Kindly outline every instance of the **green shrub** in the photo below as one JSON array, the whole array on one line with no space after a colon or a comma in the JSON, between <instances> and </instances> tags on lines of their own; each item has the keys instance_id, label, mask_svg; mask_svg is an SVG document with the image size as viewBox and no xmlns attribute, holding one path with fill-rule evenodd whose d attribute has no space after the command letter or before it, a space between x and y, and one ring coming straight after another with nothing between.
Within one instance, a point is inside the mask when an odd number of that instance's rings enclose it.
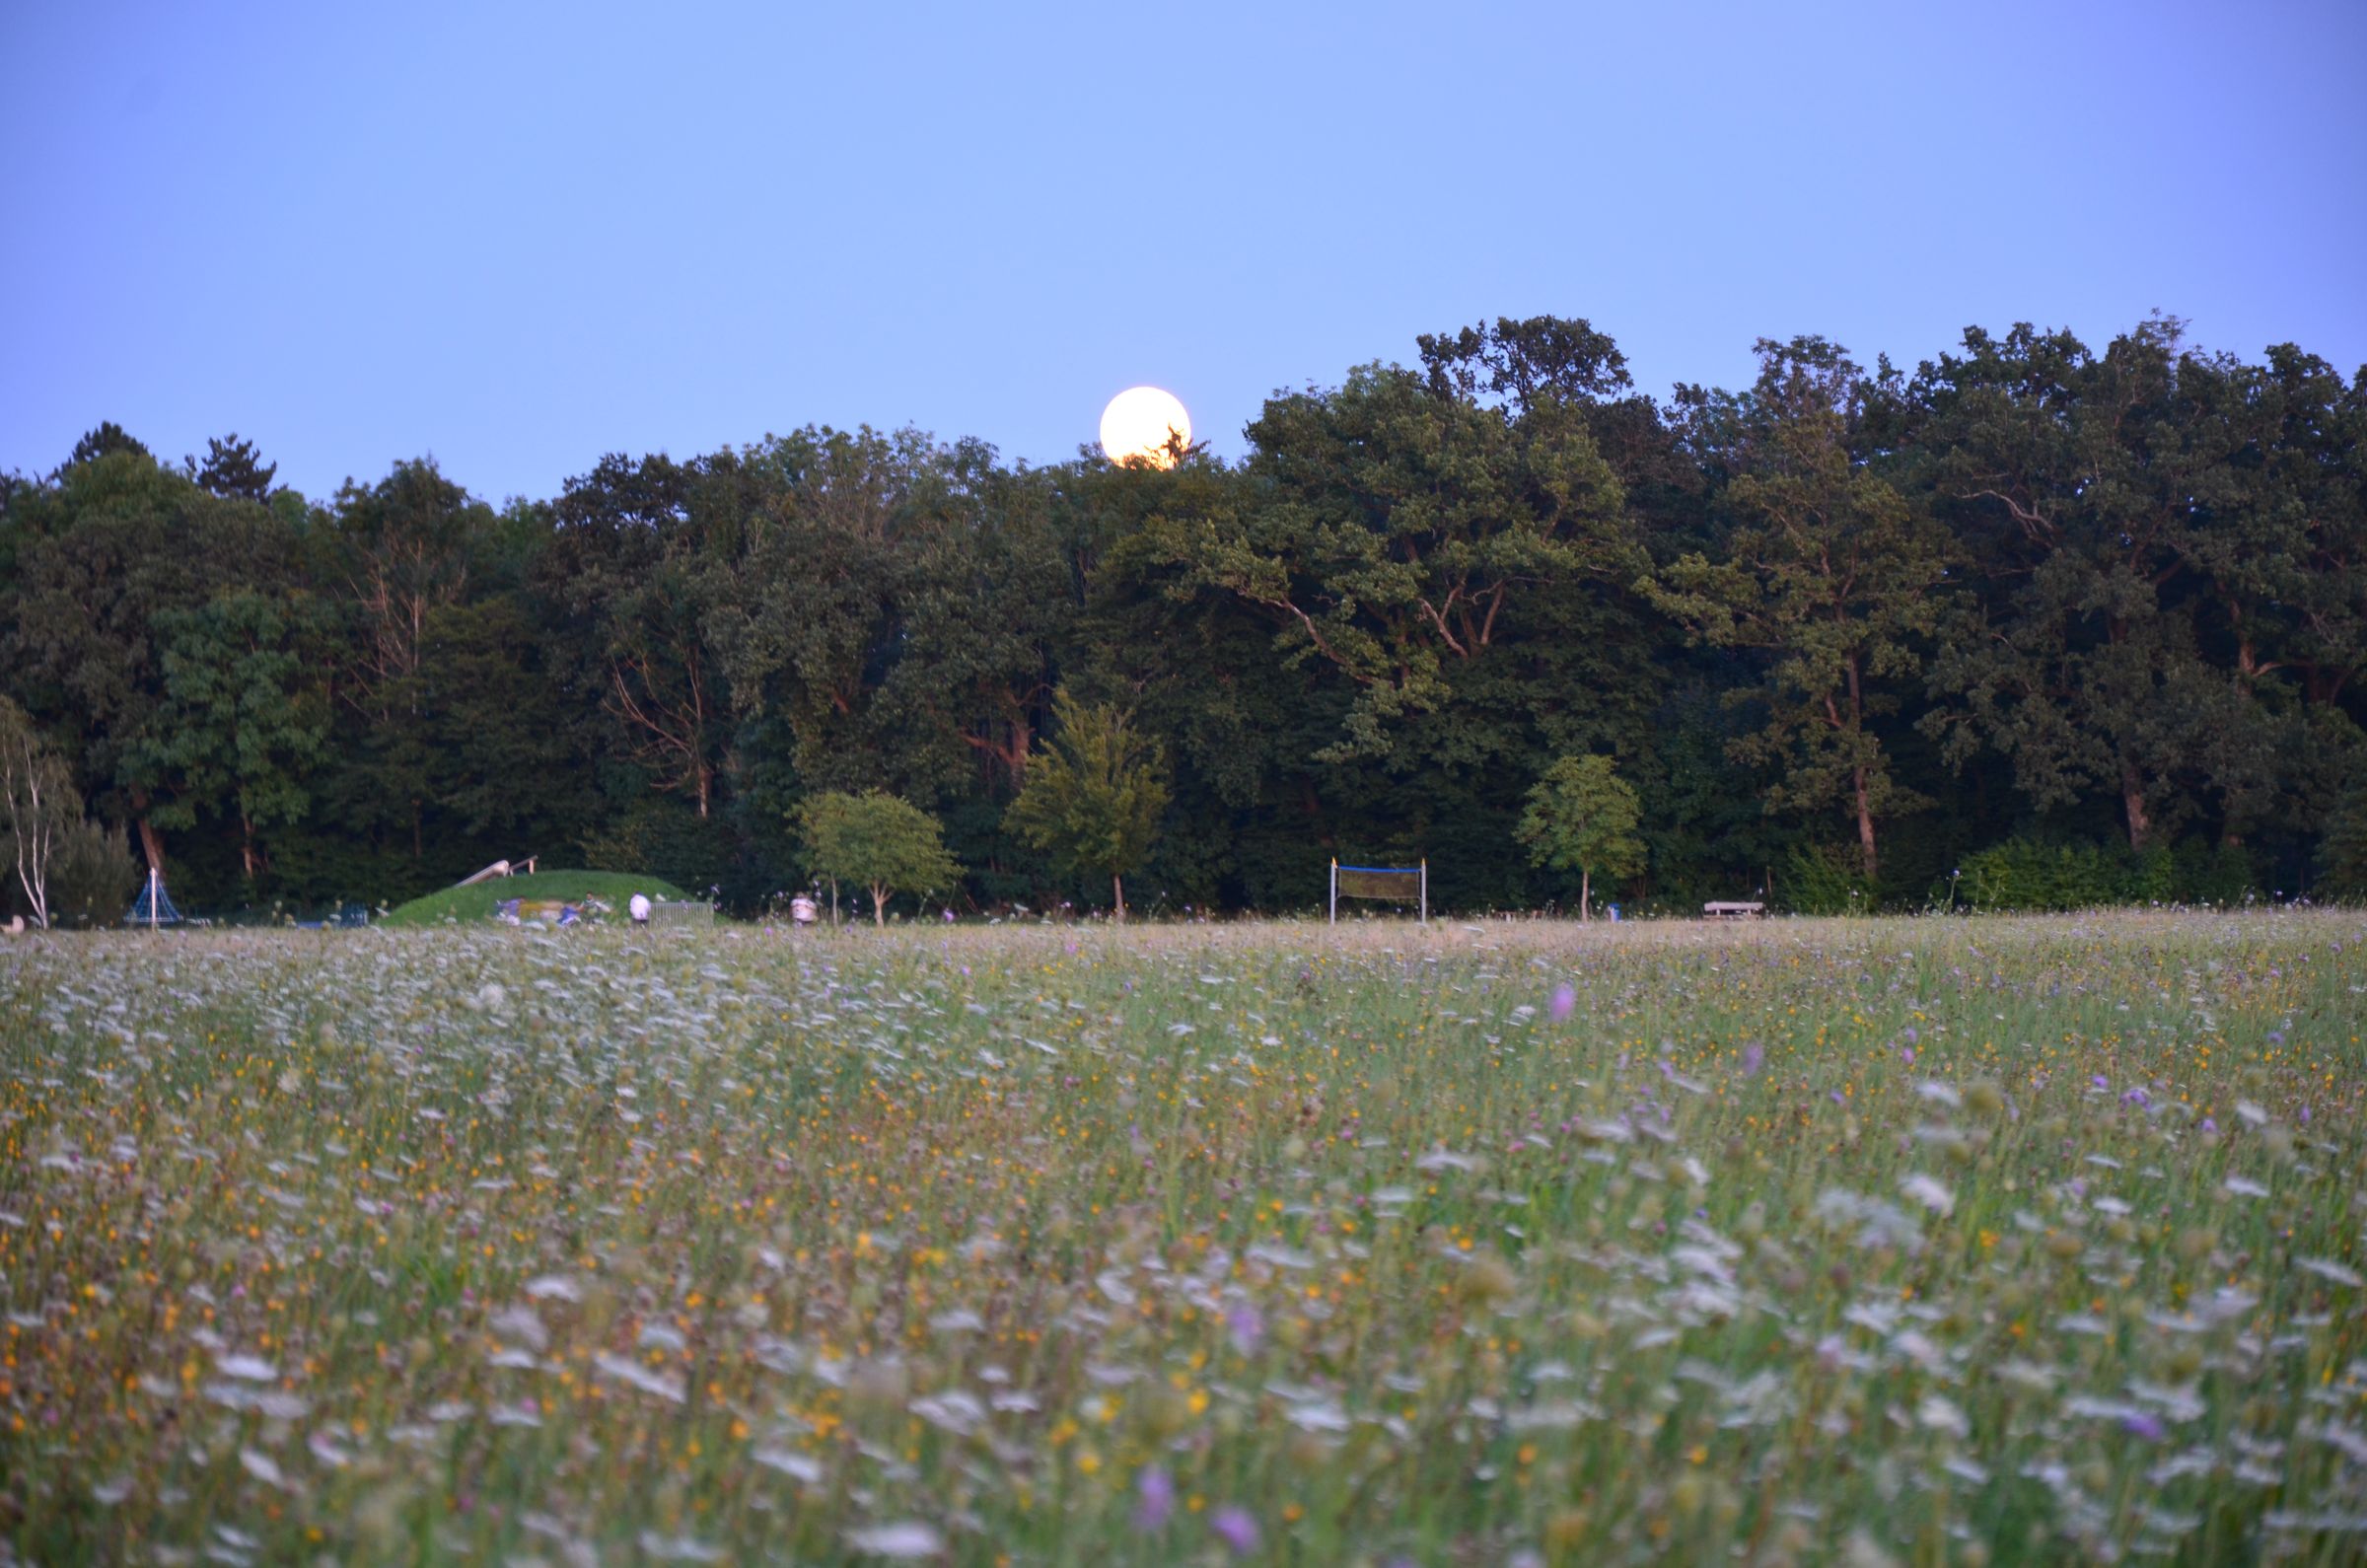
<instances>
[{"instance_id":1,"label":"green shrub","mask_svg":"<svg viewBox=\"0 0 2367 1568\"><path fill-rule=\"evenodd\" d=\"M2094 844L2051 843L2019 837L1966 857L1957 896L1964 906L1977 910L2062 910L2128 901L2130 891L2127 856Z\"/></svg>"},{"instance_id":2,"label":"green shrub","mask_svg":"<svg viewBox=\"0 0 2367 1568\"><path fill-rule=\"evenodd\" d=\"M2352 785L2328 824L2326 835L2319 848L2320 891L2336 898L2367 898L2367 780Z\"/></svg>"},{"instance_id":3,"label":"green shrub","mask_svg":"<svg viewBox=\"0 0 2367 1568\"><path fill-rule=\"evenodd\" d=\"M1858 851L1852 846L1829 844L1825 845L1796 845L1785 853L1773 892L1774 902L1795 913L1810 915L1832 915L1873 912L1875 893L1864 875Z\"/></svg>"},{"instance_id":4,"label":"green shrub","mask_svg":"<svg viewBox=\"0 0 2367 1568\"><path fill-rule=\"evenodd\" d=\"M735 833L722 817L701 818L683 803L653 797L638 801L604 832L586 837L581 844L586 865L592 869L656 876L676 886L703 891L724 882L732 873Z\"/></svg>"},{"instance_id":5,"label":"green shrub","mask_svg":"<svg viewBox=\"0 0 2367 1568\"><path fill-rule=\"evenodd\" d=\"M2185 903L2220 905L2239 903L2260 887L2259 869L2249 851L2237 845L2210 846L2191 840L2177 850L2176 899Z\"/></svg>"},{"instance_id":6,"label":"green shrub","mask_svg":"<svg viewBox=\"0 0 2367 1568\"><path fill-rule=\"evenodd\" d=\"M2131 903L2231 903L2240 901L2257 886L2257 871L2249 854L2240 847L2192 841L2174 847L2157 843L2135 853L2123 845L2060 842L2018 837L1966 857L1956 895L1957 906L1985 911L2057 911Z\"/></svg>"},{"instance_id":7,"label":"green shrub","mask_svg":"<svg viewBox=\"0 0 2367 1568\"><path fill-rule=\"evenodd\" d=\"M124 917L144 881L144 869L122 832L87 819L60 831L48 875L48 891L54 923L65 926L107 926Z\"/></svg>"}]
</instances>

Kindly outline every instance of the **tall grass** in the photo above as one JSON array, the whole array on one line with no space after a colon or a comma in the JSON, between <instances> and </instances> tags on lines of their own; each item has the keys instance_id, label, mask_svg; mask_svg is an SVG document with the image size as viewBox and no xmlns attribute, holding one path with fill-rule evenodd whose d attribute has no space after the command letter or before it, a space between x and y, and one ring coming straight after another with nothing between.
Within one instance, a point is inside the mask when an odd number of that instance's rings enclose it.
<instances>
[{"instance_id":1,"label":"tall grass","mask_svg":"<svg viewBox=\"0 0 2367 1568\"><path fill-rule=\"evenodd\" d=\"M23 941L0 952L0 1549L24 1561L2084 1561L2123 1554L2355 1563L2367 1549L2366 915L2261 914L1698 926L1268 927L870 933L388 931Z\"/></svg>"}]
</instances>

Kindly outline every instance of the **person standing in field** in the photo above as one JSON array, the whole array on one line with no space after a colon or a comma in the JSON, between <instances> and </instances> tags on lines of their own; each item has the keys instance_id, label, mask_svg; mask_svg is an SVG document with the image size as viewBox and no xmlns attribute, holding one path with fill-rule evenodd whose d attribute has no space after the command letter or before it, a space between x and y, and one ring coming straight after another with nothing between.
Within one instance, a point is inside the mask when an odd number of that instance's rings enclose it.
<instances>
[{"instance_id":1,"label":"person standing in field","mask_svg":"<svg viewBox=\"0 0 2367 1568\"><path fill-rule=\"evenodd\" d=\"M646 927L649 923L652 905L648 897L644 893L636 892L631 897L628 904L631 921L636 927Z\"/></svg>"}]
</instances>

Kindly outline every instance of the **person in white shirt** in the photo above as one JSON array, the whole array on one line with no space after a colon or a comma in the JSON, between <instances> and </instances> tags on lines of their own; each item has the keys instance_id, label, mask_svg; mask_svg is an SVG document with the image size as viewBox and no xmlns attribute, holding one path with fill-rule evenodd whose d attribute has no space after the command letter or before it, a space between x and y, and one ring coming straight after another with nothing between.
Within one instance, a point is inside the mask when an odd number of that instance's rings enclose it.
<instances>
[{"instance_id":1,"label":"person in white shirt","mask_svg":"<svg viewBox=\"0 0 2367 1568\"><path fill-rule=\"evenodd\" d=\"M646 894L635 892L629 900L630 919L637 926L646 926L649 922L652 905Z\"/></svg>"}]
</instances>

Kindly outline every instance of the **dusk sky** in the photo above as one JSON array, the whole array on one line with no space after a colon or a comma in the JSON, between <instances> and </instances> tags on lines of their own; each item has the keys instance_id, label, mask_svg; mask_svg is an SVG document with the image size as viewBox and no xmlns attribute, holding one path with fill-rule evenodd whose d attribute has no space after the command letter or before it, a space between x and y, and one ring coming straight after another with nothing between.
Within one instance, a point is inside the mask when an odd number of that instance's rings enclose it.
<instances>
[{"instance_id":1,"label":"dusk sky","mask_svg":"<svg viewBox=\"0 0 2367 1568\"><path fill-rule=\"evenodd\" d=\"M813 422L974 435L1035 463L1071 458L1112 393L1143 381L1174 390L1224 456L1274 388L1338 382L1352 364L1412 357L1414 335L1501 315L1581 315L1618 339L1644 389L1748 380L1754 338L1811 331L1909 364L1952 346L1966 323L2065 325L2098 344L2157 309L2189 319L2194 342L2251 356L2288 339L2352 371L2367 355L2367 3L1833 5L555 6L16 5L0 9L0 467L44 473L104 418L175 460L235 429L314 497L421 454L486 499L550 494L609 451L694 454Z\"/></svg>"}]
</instances>

